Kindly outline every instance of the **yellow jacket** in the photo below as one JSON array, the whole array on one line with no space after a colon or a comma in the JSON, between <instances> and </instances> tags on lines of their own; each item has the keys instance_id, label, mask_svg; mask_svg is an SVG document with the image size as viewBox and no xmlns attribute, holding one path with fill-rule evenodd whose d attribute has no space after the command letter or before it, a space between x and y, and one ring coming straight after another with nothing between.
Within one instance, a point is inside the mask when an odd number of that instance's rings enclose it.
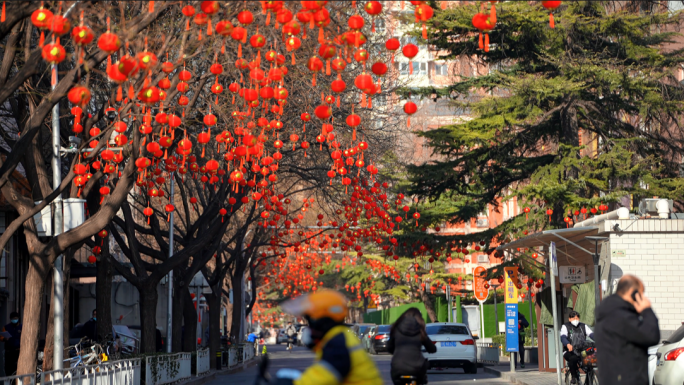
<instances>
[{"instance_id":1,"label":"yellow jacket","mask_svg":"<svg viewBox=\"0 0 684 385\"><path fill-rule=\"evenodd\" d=\"M383 381L375 364L366 352L357 337L345 326L337 326L329 330L314 350L316 357L315 363L304 372L300 378L294 381L294 385L382 385Z\"/></svg>"}]
</instances>

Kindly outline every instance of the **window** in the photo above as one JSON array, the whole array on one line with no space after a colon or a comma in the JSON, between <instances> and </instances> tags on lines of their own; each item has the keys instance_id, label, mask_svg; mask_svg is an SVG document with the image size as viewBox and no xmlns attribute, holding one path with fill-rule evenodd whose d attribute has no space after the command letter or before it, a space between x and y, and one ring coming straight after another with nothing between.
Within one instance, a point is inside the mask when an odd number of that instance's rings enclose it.
<instances>
[{"instance_id":1,"label":"window","mask_svg":"<svg viewBox=\"0 0 684 385\"><path fill-rule=\"evenodd\" d=\"M415 63L414 64L414 73L418 74L419 75L427 75L427 63L425 62L419 62Z\"/></svg>"},{"instance_id":2,"label":"window","mask_svg":"<svg viewBox=\"0 0 684 385\"><path fill-rule=\"evenodd\" d=\"M381 325L377 327L376 332L376 333L380 334L381 333L389 333L390 329L390 325Z\"/></svg>"},{"instance_id":3,"label":"window","mask_svg":"<svg viewBox=\"0 0 684 385\"><path fill-rule=\"evenodd\" d=\"M409 64L407 63L402 63L404 62L400 63L399 64L399 69L400 75L408 75L409 73Z\"/></svg>"},{"instance_id":4,"label":"window","mask_svg":"<svg viewBox=\"0 0 684 385\"><path fill-rule=\"evenodd\" d=\"M489 263L489 256L486 254L480 254L482 255L478 255L477 259L478 263Z\"/></svg>"},{"instance_id":5,"label":"window","mask_svg":"<svg viewBox=\"0 0 684 385\"><path fill-rule=\"evenodd\" d=\"M455 325L427 325L426 330L428 335L470 335L469 331L468 331L467 327L463 326Z\"/></svg>"},{"instance_id":6,"label":"window","mask_svg":"<svg viewBox=\"0 0 684 385\"><path fill-rule=\"evenodd\" d=\"M375 99L374 103L378 105L379 106L384 107L387 103L387 96L383 94L376 96Z\"/></svg>"},{"instance_id":7,"label":"window","mask_svg":"<svg viewBox=\"0 0 684 385\"><path fill-rule=\"evenodd\" d=\"M435 64L435 75L440 76L446 76L448 73L448 65L446 64Z\"/></svg>"},{"instance_id":8,"label":"window","mask_svg":"<svg viewBox=\"0 0 684 385\"><path fill-rule=\"evenodd\" d=\"M383 33L384 33L385 29L385 20L382 18L376 18L375 21L376 32Z\"/></svg>"},{"instance_id":9,"label":"window","mask_svg":"<svg viewBox=\"0 0 684 385\"><path fill-rule=\"evenodd\" d=\"M676 343L684 339L684 326L682 326L679 328L663 342L667 344Z\"/></svg>"}]
</instances>

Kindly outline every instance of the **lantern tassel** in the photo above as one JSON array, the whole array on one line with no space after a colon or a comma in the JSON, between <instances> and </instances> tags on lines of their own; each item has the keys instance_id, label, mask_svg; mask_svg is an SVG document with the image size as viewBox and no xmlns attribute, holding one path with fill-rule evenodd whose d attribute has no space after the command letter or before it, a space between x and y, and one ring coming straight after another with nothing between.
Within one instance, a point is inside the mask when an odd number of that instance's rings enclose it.
<instances>
[{"instance_id":1,"label":"lantern tassel","mask_svg":"<svg viewBox=\"0 0 684 385\"><path fill-rule=\"evenodd\" d=\"M186 19L186 26L185 31L189 31L190 30L190 26L189 19Z\"/></svg>"},{"instance_id":2,"label":"lantern tassel","mask_svg":"<svg viewBox=\"0 0 684 385\"><path fill-rule=\"evenodd\" d=\"M484 50L485 52L489 52L489 37L488 33L485 33L485 37Z\"/></svg>"},{"instance_id":3,"label":"lantern tassel","mask_svg":"<svg viewBox=\"0 0 684 385\"><path fill-rule=\"evenodd\" d=\"M426 25L423 21L422 28L422 35L423 39L427 40L427 38L428 38Z\"/></svg>"},{"instance_id":4,"label":"lantern tassel","mask_svg":"<svg viewBox=\"0 0 684 385\"><path fill-rule=\"evenodd\" d=\"M411 116L407 117L407 127L411 128L410 127L411 125L410 121L410 117Z\"/></svg>"},{"instance_id":5,"label":"lantern tassel","mask_svg":"<svg viewBox=\"0 0 684 385\"><path fill-rule=\"evenodd\" d=\"M242 58L242 45L243 44L239 43L238 50L238 58Z\"/></svg>"},{"instance_id":6,"label":"lantern tassel","mask_svg":"<svg viewBox=\"0 0 684 385\"><path fill-rule=\"evenodd\" d=\"M396 53L392 52L391 57L391 63L394 64L395 60L395 54Z\"/></svg>"},{"instance_id":7,"label":"lantern tassel","mask_svg":"<svg viewBox=\"0 0 684 385\"><path fill-rule=\"evenodd\" d=\"M492 25L496 24L497 20L496 11L495 5L493 4L491 5L490 16L490 21Z\"/></svg>"},{"instance_id":8,"label":"lantern tassel","mask_svg":"<svg viewBox=\"0 0 684 385\"><path fill-rule=\"evenodd\" d=\"M440 4L440 8L443 10L447 9L447 1L441 1Z\"/></svg>"},{"instance_id":9,"label":"lantern tassel","mask_svg":"<svg viewBox=\"0 0 684 385\"><path fill-rule=\"evenodd\" d=\"M265 25L269 25L270 24L271 16L271 12L267 12L266 21L265 20Z\"/></svg>"},{"instance_id":10,"label":"lantern tassel","mask_svg":"<svg viewBox=\"0 0 684 385\"><path fill-rule=\"evenodd\" d=\"M330 60L326 60L326 75L329 76L331 75L331 67Z\"/></svg>"},{"instance_id":11,"label":"lantern tassel","mask_svg":"<svg viewBox=\"0 0 684 385\"><path fill-rule=\"evenodd\" d=\"M225 54L225 40L224 38L221 49L221 54Z\"/></svg>"},{"instance_id":12,"label":"lantern tassel","mask_svg":"<svg viewBox=\"0 0 684 385\"><path fill-rule=\"evenodd\" d=\"M369 95L368 100L367 107L368 109L372 109L372 99Z\"/></svg>"},{"instance_id":13,"label":"lantern tassel","mask_svg":"<svg viewBox=\"0 0 684 385\"><path fill-rule=\"evenodd\" d=\"M553 13L550 13L549 16L549 24L550 28L554 29L555 27L555 22L554 18Z\"/></svg>"},{"instance_id":14,"label":"lantern tassel","mask_svg":"<svg viewBox=\"0 0 684 385\"><path fill-rule=\"evenodd\" d=\"M0 17L0 22L5 22L6 18L6 8L5 1L3 1L1 14Z\"/></svg>"},{"instance_id":15,"label":"lantern tassel","mask_svg":"<svg viewBox=\"0 0 684 385\"><path fill-rule=\"evenodd\" d=\"M207 27L207 31L206 35L209 36L210 36L214 33L213 32L212 26L211 19L208 19Z\"/></svg>"},{"instance_id":16,"label":"lantern tassel","mask_svg":"<svg viewBox=\"0 0 684 385\"><path fill-rule=\"evenodd\" d=\"M484 47L482 33L481 31L479 34L479 49L483 49Z\"/></svg>"},{"instance_id":17,"label":"lantern tassel","mask_svg":"<svg viewBox=\"0 0 684 385\"><path fill-rule=\"evenodd\" d=\"M41 31L39 42L39 47L41 47L41 49L44 45L45 38L44 33L44 31Z\"/></svg>"},{"instance_id":18,"label":"lantern tassel","mask_svg":"<svg viewBox=\"0 0 684 385\"><path fill-rule=\"evenodd\" d=\"M409 61L409 74L413 74L413 65L412 61Z\"/></svg>"},{"instance_id":19,"label":"lantern tassel","mask_svg":"<svg viewBox=\"0 0 684 385\"><path fill-rule=\"evenodd\" d=\"M116 100L117 102L121 102L123 98L122 95L122 88L120 84L117 89Z\"/></svg>"},{"instance_id":20,"label":"lantern tassel","mask_svg":"<svg viewBox=\"0 0 684 385\"><path fill-rule=\"evenodd\" d=\"M340 105L340 98L338 95L336 98L336 105L339 109Z\"/></svg>"},{"instance_id":21,"label":"lantern tassel","mask_svg":"<svg viewBox=\"0 0 684 385\"><path fill-rule=\"evenodd\" d=\"M318 40L319 44L324 44L325 42L324 37L324 33L323 28L319 28L318 36Z\"/></svg>"},{"instance_id":22,"label":"lantern tassel","mask_svg":"<svg viewBox=\"0 0 684 385\"><path fill-rule=\"evenodd\" d=\"M154 1L149 1L149 13L153 13L154 11Z\"/></svg>"},{"instance_id":23,"label":"lantern tassel","mask_svg":"<svg viewBox=\"0 0 684 385\"><path fill-rule=\"evenodd\" d=\"M356 131L356 126L353 130L352 139L354 141L356 141L356 136L357 138Z\"/></svg>"}]
</instances>

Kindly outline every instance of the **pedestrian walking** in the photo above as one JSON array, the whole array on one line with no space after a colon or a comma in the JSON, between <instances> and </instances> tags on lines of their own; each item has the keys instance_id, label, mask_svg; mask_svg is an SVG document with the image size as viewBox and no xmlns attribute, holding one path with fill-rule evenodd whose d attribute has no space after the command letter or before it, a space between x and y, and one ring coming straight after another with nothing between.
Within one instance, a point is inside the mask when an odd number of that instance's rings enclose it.
<instances>
[{"instance_id":1,"label":"pedestrian walking","mask_svg":"<svg viewBox=\"0 0 684 385\"><path fill-rule=\"evenodd\" d=\"M648 385L648 348L659 343L660 337L658 320L651 307L651 302L644 294L645 288L642 281L633 275L625 275L620 280L615 294L605 298L598 308L595 333L596 339L597 361L600 368L598 372L599 383L603 384L640 385Z\"/></svg>"},{"instance_id":2,"label":"pedestrian walking","mask_svg":"<svg viewBox=\"0 0 684 385\"><path fill-rule=\"evenodd\" d=\"M525 340L525 329L529 327L530 324L522 313L518 312L518 332L519 351L517 354L521 368L525 368L524 360L525 348L524 350ZM517 361L516 366L517 368Z\"/></svg>"},{"instance_id":3,"label":"pedestrian walking","mask_svg":"<svg viewBox=\"0 0 684 385\"><path fill-rule=\"evenodd\" d=\"M4 333L8 333L8 336L0 336L0 341L5 341L5 375L8 376L14 375L17 370L17 366L19 357L22 326L19 319L19 314L13 311L10 315L10 323L4 326L3 331Z\"/></svg>"}]
</instances>

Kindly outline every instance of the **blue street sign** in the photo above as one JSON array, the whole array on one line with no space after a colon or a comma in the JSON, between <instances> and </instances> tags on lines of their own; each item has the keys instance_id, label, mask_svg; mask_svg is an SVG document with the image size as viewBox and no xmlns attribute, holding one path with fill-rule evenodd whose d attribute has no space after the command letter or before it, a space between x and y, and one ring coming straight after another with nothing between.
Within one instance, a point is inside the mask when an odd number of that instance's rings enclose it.
<instances>
[{"instance_id":1,"label":"blue street sign","mask_svg":"<svg viewBox=\"0 0 684 385\"><path fill-rule=\"evenodd\" d=\"M519 352L519 341L518 318L518 304L505 304L505 319L506 341L506 352Z\"/></svg>"}]
</instances>

